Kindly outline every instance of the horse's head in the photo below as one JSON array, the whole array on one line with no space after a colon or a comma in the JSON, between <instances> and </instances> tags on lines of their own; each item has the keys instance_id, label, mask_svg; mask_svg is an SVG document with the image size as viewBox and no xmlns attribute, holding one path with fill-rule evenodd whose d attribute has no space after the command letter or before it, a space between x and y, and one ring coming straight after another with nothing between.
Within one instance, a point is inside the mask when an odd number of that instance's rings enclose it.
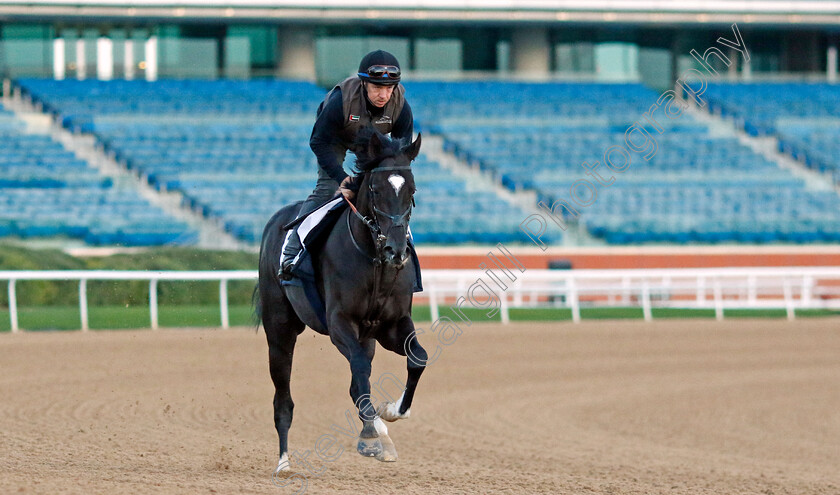
<instances>
[{"instance_id":1,"label":"horse's head","mask_svg":"<svg viewBox=\"0 0 840 495\"><path fill-rule=\"evenodd\" d=\"M357 149L357 172L362 178L356 204L360 213L372 221L369 224L372 230L378 258L390 265L401 267L406 263L409 254L407 248L408 226L414 201L415 183L411 168L411 163L419 153L421 141L420 135L413 143L406 144L399 140L393 140L375 131L370 131L360 137L360 145Z\"/></svg>"}]
</instances>

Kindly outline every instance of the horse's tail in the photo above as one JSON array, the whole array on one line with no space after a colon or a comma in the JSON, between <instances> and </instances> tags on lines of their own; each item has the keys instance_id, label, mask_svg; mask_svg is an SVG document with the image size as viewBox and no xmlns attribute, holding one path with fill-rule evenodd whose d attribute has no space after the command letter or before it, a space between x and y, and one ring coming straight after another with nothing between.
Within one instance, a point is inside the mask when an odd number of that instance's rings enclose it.
<instances>
[{"instance_id":1,"label":"horse's tail","mask_svg":"<svg viewBox=\"0 0 840 495\"><path fill-rule=\"evenodd\" d=\"M259 290L259 283L257 283L253 291L251 303L252 309L251 319L254 326L255 331L258 331L262 320L262 314L263 312L262 303Z\"/></svg>"}]
</instances>

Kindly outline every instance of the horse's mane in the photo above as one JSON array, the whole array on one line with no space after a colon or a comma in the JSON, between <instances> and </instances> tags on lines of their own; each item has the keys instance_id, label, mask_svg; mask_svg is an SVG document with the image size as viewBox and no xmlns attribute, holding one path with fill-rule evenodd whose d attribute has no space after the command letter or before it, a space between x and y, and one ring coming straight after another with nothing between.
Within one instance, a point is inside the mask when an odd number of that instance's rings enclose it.
<instances>
[{"instance_id":1,"label":"horse's mane","mask_svg":"<svg viewBox=\"0 0 840 495\"><path fill-rule=\"evenodd\" d=\"M402 153L411 144L410 140L400 139L393 139L381 133L372 126L362 128L358 133L354 145L356 152L356 160L354 171L357 177L376 168L385 158L395 157ZM369 143L375 134L381 143L380 152L374 156L370 153Z\"/></svg>"}]
</instances>

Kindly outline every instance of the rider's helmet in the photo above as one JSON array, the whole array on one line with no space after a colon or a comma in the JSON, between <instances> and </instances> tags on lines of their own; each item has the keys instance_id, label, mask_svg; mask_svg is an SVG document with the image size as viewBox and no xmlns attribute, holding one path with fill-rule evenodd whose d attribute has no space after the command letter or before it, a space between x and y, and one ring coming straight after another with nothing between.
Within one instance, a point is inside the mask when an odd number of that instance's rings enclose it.
<instances>
[{"instance_id":1,"label":"rider's helmet","mask_svg":"<svg viewBox=\"0 0 840 495\"><path fill-rule=\"evenodd\" d=\"M358 73L358 77L364 81L370 82L374 84L387 86L396 85L400 82L401 72L399 63L395 56L388 52L381 50L376 50L365 55L360 62Z\"/></svg>"}]
</instances>

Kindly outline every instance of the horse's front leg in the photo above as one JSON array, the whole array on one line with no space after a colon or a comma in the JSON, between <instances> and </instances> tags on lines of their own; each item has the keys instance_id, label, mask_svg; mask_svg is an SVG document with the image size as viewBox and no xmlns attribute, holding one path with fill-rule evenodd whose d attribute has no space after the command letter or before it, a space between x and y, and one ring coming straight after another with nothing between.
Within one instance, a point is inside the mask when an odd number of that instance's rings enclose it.
<instances>
[{"instance_id":1,"label":"horse's front leg","mask_svg":"<svg viewBox=\"0 0 840 495\"><path fill-rule=\"evenodd\" d=\"M370 384L371 364L375 348L375 341L370 339L361 344L358 338L358 333L351 324L344 322L335 322L330 325L330 336L333 343L349 362L352 375L351 379L350 394L363 425L359 435L357 450L361 455L368 457L378 457L382 455L383 449L375 423L377 415L370 399Z\"/></svg>"},{"instance_id":2,"label":"horse's front leg","mask_svg":"<svg viewBox=\"0 0 840 495\"><path fill-rule=\"evenodd\" d=\"M387 427L377 413L373 420L373 425L382 448L380 452L371 455L380 461L387 462L394 462L399 458L394 444L388 433ZM375 339L367 339L361 343L366 351L369 362L372 362L375 353L376 343ZM364 421L370 418L366 410ZM363 442L369 442L369 440L363 440ZM360 434L360 440L363 438ZM366 456L371 454L362 454Z\"/></svg>"},{"instance_id":3,"label":"horse's front leg","mask_svg":"<svg viewBox=\"0 0 840 495\"><path fill-rule=\"evenodd\" d=\"M418 382L425 368L428 357L426 352L420 344L416 336L414 324L410 317L406 316L399 320L395 332L380 340L382 347L407 357L407 380L406 387L402 395L396 402L388 402L380 405L378 413L382 419L391 422L401 419L407 419L410 415L410 409Z\"/></svg>"}]
</instances>

